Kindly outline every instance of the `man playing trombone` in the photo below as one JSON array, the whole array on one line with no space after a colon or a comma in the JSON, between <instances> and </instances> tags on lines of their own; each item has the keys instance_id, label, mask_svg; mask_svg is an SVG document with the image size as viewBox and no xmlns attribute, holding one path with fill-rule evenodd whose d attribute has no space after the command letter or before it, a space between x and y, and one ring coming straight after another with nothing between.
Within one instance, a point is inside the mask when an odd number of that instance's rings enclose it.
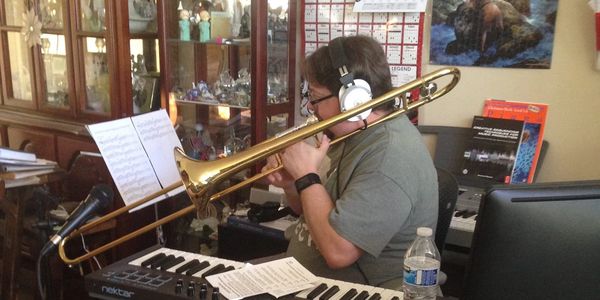
<instances>
[{"instance_id":1,"label":"man playing trombone","mask_svg":"<svg viewBox=\"0 0 600 300\"><path fill-rule=\"evenodd\" d=\"M405 115L400 116L373 126L366 126L390 113L396 103L390 102L330 127L326 131L318 148L303 141L282 150L281 157L284 168L267 176L270 183L284 189L290 207L301 217L293 229L287 255L294 257L316 275L324 277L394 289L402 289L403 255L415 238L417 227L425 226L435 229L438 211L437 177L433 163L419 133ZM383 50L376 40L364 36L336 38L307 57L304 63L303 73L309 84L308 107L319 120L325 120L381 95L392 89L390 70ZM318 172L327 155L330 160L330 167L322 183ZM330 147L330 142L355 130L359 132ZM275 163L271 156L265 169L272 168Z\"/></svg>"}]
</instances>

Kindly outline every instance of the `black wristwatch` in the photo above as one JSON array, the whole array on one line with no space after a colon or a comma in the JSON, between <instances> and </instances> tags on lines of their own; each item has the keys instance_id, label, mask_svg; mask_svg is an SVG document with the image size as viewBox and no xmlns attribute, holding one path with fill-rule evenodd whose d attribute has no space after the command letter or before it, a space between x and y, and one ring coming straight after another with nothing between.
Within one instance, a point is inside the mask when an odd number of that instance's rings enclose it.
<instances>
[{"instance_id":1,"label":"black wristwatch","mask_svg":"<svg viewBox=\"0 0 600 300\"><path fill-rule=\"evenodd\" d=\"M321 184L321 181L319 175L314 173L308 173L295 181L295 187L298 194L300 194L302 190L303 190L314 184Z\"/></svg>"}]
</instances>

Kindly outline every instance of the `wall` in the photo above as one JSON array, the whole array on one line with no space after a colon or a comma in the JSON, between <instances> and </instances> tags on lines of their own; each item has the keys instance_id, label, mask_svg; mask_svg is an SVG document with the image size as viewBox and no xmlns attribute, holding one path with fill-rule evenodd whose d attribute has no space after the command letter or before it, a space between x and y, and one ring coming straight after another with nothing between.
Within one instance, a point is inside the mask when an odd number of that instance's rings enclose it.
<instances>
[{"instance_id":1,"label":"wall","mask_svg":"<svg viewBox=\"0 0 600 300\"><path fill-rule=\"evenodd\" d=\"M553 54L551 68L544 70L512 69L469 67L459 67L462 73L461 81L456 88L444 97L420 109L419 116L419 124L469 127L473 116L481 113L484 100L488 98L545 103L549 104L549 113L544 137L550 145L538 178L539 182L575 180L600 179L600 123L598 114L600 113L600 71L594 68L596 61L594 15L586 0L571 1L559 0ZM423 75L443 66L429 64L429 31L431 11L431 0L426 14L423 53Z\"/></svg>"}]
</instances>

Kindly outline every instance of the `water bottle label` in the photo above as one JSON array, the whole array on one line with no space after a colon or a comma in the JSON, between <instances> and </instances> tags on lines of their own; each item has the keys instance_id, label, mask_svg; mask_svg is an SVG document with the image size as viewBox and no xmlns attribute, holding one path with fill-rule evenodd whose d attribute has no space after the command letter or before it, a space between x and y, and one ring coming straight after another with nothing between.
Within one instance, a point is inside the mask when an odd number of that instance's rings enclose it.
<instances>
[{"instance_id":1,"label":"water bottle label","mask_svg":"<svg viewBox=\"0 0 600 300\"><path fill-rule=\"evenodd\" d=\"M435 286L437 283L437 277L439 269L436 268L432 269L412 269L405 266L404 273L404 282L407 284L421 286Z\"/></svg>"}]
</instances>

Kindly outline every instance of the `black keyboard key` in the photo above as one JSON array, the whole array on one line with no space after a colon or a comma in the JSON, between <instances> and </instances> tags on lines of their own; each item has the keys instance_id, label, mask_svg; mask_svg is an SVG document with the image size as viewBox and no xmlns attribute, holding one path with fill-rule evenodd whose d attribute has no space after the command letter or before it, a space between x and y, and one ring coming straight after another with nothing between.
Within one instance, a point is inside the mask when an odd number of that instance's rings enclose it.
<instances>
[{"instance_id":1,"label":"black keyboard key","mask_svg":"<svg viewBox=\"0 0 600 300\"><path fill-rule=\"evenodd\" d=\"M216 274L217 274L222 271L226 267L222 264L217 264L219 265L216 265L202 274L202 278Z\"/></svg>"},{"instance_id":2,"label":"black keyboard key","mask_svg":"<svg viewBox=\"0 0 600 300\"><path fill-rule=\"evenodd\" d=\"M197 265L201 263L200 262L198 259L194 259L179 267L174 271L179 274L180 274Z\"/></svg>"},{"instance_id":3,"label":"black keyboard key","mask_svg":"<svg viewBox=\"0 0 600 300\"><path fill-rule=\"evenodd\" d=\"M352 288L343 295L340 299L341 300L349 300L351 299L358 293L356 289L354 288Z\"/></svg>"},{"instance_id":4,"label":"black keyboard key","mask_svg":"<svg viewBox=\"0 0 600 300\"><path fill-rule=\"evenodd\" d=\"M379 300L381 299L381 295L378 293L373 294L370 298L369 296L368 300Z\"/></svg>"},{"instance_id":5,"label":"black keyboard key","mask_svg":"<svg viewBox=\"0 0 600 300\"><path fill-rule=\"evenodd\" d=\"M314 289L307 295L307 299L310 300L311 300L315 298L329 287L326 285L328 284L322 283Z\"/></svg>"},{"instance_id":6,"label":"black keyboard key","mask_svg":"<svg viewBox=\"0 0 600 300\"><path fill-rule=\"evenodd\" d=\"M397 296L395 296L390 299L391 300L399 300L401 299Z\"/></svg>"},{"instance_id":7,"label":"black keyboard key","mask_svg":"<svg viewBox=\"0 0 600 300\"><path fill-rule=\"evenodd\" d=\"M146 260L141 262L141 266L143 267L147 267L153 263L155 261L162 258L166 257L166 254L164 253L159 253L151 257Z\"/></svg>"},{"instance_id":8,"label":"black keyboard key","mask_svg":"<svg viewBox=\"0 0 600 300\"><path fill-rule=\"evenodd\" d=\"M174 259L161 265L160 269L164 271L165 271L174 266L183 262L184 260L185 259L181 256L179 256Z\"/></svg>"},{"instance_id":9,"label":"black keyboard key","mask_svg":"<svg viewBox=\"0 0 600 300\"><path fill-rule=\"evenodd\" d=\"M166 266L170 265L173 261L177 260L177 257L174 255L168 255L166 259L161 262L157 267L157 269L164 270L166 270L165 266Z\"/></svg>"},{"instance_id":10,"label":"black keyboard key","mask_svg":"<svg viewBox=\"0 0 600 300\"><path fill-rule=\"evenodd\" d=\"M319 298L319 300L327 300L329 299L336 294L340 290L338 286L336 284L329 289L322 295Z\"/></svg>"},{"instance_id":11,"label":"black keyboard key","mask_svg":"<svg viewBox=\"0 0 600 300\"><path fill-rule=\"evenodd\" d=\"M174 255L169 255L162 258L156 260L152 263L150 264L150 268L152 269L156 269L158 268L164 263L170 260L175 258Z\"/></svg>"},{"instance_id":12,"label":"black keyboard key","mask_svg":"<svg viewBox=\"0 0 600 300\"><path fill-rule=\"evenodd\" d=\"M204 261L202 262L201 262L197 265L187 271L186 270L186 275L191 276L196 273L204 269L210 265L208 262Z\"/></svg>"},{"instance_id":13,"label":"black keyboard key","mask_svg":"<svg viewBox=\"0 0 600 300\"><path fill-rule=\"evenodd\" d=\"M354 300L363 300L367 299L367 298L369 295L370 294L366 291L362 291Z\"/></svg>"}]
</instances>

